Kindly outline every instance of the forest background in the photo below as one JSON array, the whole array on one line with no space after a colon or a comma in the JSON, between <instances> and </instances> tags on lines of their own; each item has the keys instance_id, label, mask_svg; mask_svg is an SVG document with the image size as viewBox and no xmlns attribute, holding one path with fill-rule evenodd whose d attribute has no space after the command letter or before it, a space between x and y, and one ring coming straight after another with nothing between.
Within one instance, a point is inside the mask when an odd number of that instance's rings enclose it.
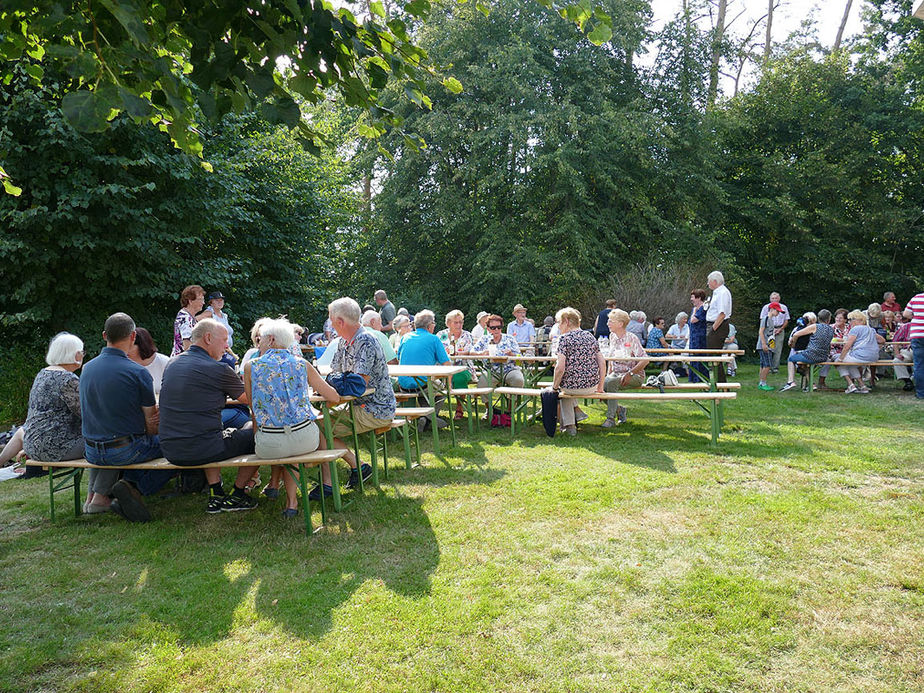
<instances>
[{"instance_id":1,"label":"forest background","mask_svg":"<svg viewBox=\"0 0 924 693\"><path fill-rule=\"evenodd\" d=\"M177 132L161 132L123 113L100 132L79 131L63 108L73 74L33 54L5 64L0 87L0 178L21 193L0 196L0 421L22 417L30 383L50 337L64 329L83 337L90 355L99 350L102 322L113 310L126 310L168 350L181 287L194 283L225 292L241 344L254 318L280 312L318 331L329 300L346 294L368 303L378 287L412 311L463 309L470 323L479 309L508 313L520 301L537 320L570 303L591 316L607 297L670 319L711 269L722 269L735 296L737 324L747 347L768 291L780 290L792 311L865 306L889 289L904 300L924 287L924 24L911 17L911 0L863 1L863 29L853 38L822 44L810 24L783 38L766 29L779 0L770 0L763 18L734 24L739 0L678 0L678 15L654 29L647 0L604 0L595 4L611 18L612 36L597 46L575 25L534 0L496 0L490 8L471 2L428 3L425 21L413 9L419 2L387 8L440 70L422 90L388 82L378 102L402 127L383 129L359 104L333 93L297 104L320 146L308 152L277 99L197 124L201 151L175 147ZM451 77L463 88L442 88Z\"/></svg>"}]
</instances>

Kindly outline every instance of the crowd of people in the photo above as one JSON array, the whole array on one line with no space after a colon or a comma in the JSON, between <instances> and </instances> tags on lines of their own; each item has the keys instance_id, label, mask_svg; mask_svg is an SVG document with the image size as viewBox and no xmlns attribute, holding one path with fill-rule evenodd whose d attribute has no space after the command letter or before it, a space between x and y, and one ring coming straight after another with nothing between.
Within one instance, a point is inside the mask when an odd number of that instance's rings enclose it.
<instances>
[{"instance_id":1,"label":"crowd of people","mask_svg":"<svg viewBox=\"0 0 924 693\"><path fill-rule=\"evenodd\" d=\"M149 332L124 313L113 313L103 324L104 349L84 365L84 344L77 336L63 332L51 339L44 368L32 383L27 420L0 453L0 466L19 455L46 461L85 459L101 468L91 469L84 511L89 514L113 511L133 522L151 518L144 498L161 490L176 472L119 468L164 456L177 467L192 467L244 455L279 460L325 447L309 397L312 393L336 405L341 396L302 355L300 340L326 344L321 360L333 374L355 374L363 379L367 390L355 400L354 419L359 434L388 426L396 414L395 390L423 396L424 380L409 377L389 378L388 364L465 366L453 379L453 388L524 386L524 373L513 359L486 358L481 370L461 355L495 357L547 352L554 357L552 391L577 395L642 387L646 366L659 359L645 349L736 349L731 296L720 271L708 275L711 298L703 289L690 292L691 312L679 311L669 329L660 315L650 322L643 311L626 312L612 299L596 317L593 330L583 330L581 313L569 306L546 318L538 330L522 304L515 305L509 322L497 313L479 312L472 330L465 329L465 316L457 309L445 314L445 328L437 331L434 312L396 309L383 290L375 293L376 308L345 296L330 303L323 331L314 336L283 318L260 318L250 330L252 346L240 360L231 349L233 331L219 291L207 295L199 285L181 291L171 358L159 353ZM924 292L913 297L903 309L888 292L882 302L862 310L823 310L802 314L789 334L786 390L793 389L798 365L836 361L850 393L869 392L862 364L881 360L883 344L888 341L897 349L891 356L897 377L924 400ZM791 313L776 291L760 312L757 345L760 361L760 390L772 390L766 376L778 368ZM239 468L232 486L226 490L218 468L203 469L208 513L240 511L257 507L252 492L259 482L258 464ZM351 472L346 486L353 487L372 475L344 442L351 432L349 423L334 423L333 446L343 449ZM283 483L281 467L276 466L261 494L276 499L285 485L285 517L298 514L296 483ZM562 431L573 436L586 414L569 397L559 400ZM627 408L610 399L603 428L627 422ZM311 491L312 500L333 494L328 466L322 466L322 483ZM435 415L417 420L419 428L444 425L437 400ZM707 377L702 365L692 362L687 370L691 381ZM736 372L734 363L719 371L720 381ZM822 368L820 386L825 388L826 367Z\"/></svg>"}]
</instances>

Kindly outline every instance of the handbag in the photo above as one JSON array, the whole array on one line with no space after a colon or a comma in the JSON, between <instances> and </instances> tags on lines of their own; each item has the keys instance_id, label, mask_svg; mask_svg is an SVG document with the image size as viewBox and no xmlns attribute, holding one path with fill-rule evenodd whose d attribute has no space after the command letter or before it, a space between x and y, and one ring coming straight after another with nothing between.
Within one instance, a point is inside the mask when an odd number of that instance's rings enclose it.
<instances>
[{"instance_id":1,"label":"handbag","mask_svg":"<svg viewBox=\"0 0 924 693\"><path fill-rule=\"evenodd\" d=\"M331 373L326 377L326 382L337 391L340 396L359 397L363 395L367 389L365 380L361 375L351 372L343 373Z\"/></svg>"}]
</instances>

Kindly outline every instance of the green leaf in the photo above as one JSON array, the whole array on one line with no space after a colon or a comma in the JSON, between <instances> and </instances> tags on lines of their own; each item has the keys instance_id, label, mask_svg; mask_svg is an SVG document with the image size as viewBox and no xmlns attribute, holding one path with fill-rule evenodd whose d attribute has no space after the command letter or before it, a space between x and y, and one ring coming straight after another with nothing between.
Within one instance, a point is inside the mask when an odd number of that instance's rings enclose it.
<instances>
[{"instance_id":1,"label":"green leaf","mask_svg":"<svg viewBox=\"0 0 924 693\"><path fill-rule=\"evenodd\" d=\"M463 87L460 81L453 77L448 77L443 80L443 84L446 89L455 94L459 94L463 91Z\"/></svg>"},{"instance_id":2,"label":"green leaf","mask_svg":"<svg viewBox=\"0 0 924 693\"><path fill-rule=\"evenodd\" d=\"M81 132L101 132L106 129L108 116L113 106L95 92L87 90L81 90L66 94L62 100L62 110L68 122L77 130Z\"/></svg>"},{"instance_id":3,"label":"green leaf","mask_svg":"<svg viewBox=\"0 0 924 693\"><path fill-rule=\"evenodd\" d=\"M613 35L613 31L607 24L600 22L594 28L591 32L587 34L587 38L595 45L601 45L609 41Z\"/></svg>"},{"instance_id":4,"label":"green leaf","mask_svg":"<svg viewBox=\"0 0 924 693\"><path fill-rule=\"evenodd\" d=\"M375 0L369 4L369 8L371 13L378 16L383 18L386 16L385 9L383 3L379 0Z\"/></svg>"},{"instance_id":5,"label":"green leaf","mask_svg":"<svg viewBox=\"0 0 924 693\"><path fill-rule=\"evenodd\" d=\"M136 5L132 0L98 0L117 20L136 43L146 47L150 42L150 38L146 28Z\"/></svg>"},{"instance_id":6,"label":"green leaf","mask_svg":"<svg viewBox=\"0 0 924 693\"><path fill-rule=\"evenodd\" d=\"M429 15L432 8L430 2L427 0L413 0L406 4L404 8L406 12L421 19L426 19Z\"/></svg>"},{"instance_id":7,"label":"green leaf","mask_svg":"<svg viewBox=\"0 0 924 693\"><path fill-rule=\"evenodd\" d=\"M44 75L44 69L39 65L30 63L25 65L25 70L30 77L32 77L35 82L40 83Z\"/></svg>"},{"instance_id":8,"label":"green leaf","mask_svg":"<svg viewBox=\"0 0 924 693\"><path fill-rule=\"evenodd\" d=\"M14 185L9 179L4 177L2 180L3 185L6 193L10 195L18 197L22 194L22 189Z\"/></svg>"},{"instance_id":9,"label":"green leaf","mask_svg":"<svg viewBox=\"0 0 924 693\"><path fill-rule=\"evenodd\" d=\"M491 11L491 7L480 2L476 2L476 9L480 12L486 17L490 16ZM539 0L540 3L548 7L551 7L551 0Z\"/></svg>"}]
</instances>

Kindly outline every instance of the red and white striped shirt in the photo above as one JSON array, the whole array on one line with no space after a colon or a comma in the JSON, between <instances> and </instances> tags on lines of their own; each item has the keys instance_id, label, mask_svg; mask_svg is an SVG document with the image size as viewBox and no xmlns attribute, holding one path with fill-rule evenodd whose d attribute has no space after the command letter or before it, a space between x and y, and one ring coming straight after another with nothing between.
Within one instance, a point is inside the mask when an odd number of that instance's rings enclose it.
<instances>
[{"instance_id":1,"label":"red and white striped shirt","mask_svg":"<svg viewBox=\"0 0 924 693\"><path fill-rule=\"evenodd\" d=\"M911 323L909 339L924 338L924 291L913 297L907 304L905 308L910 308L913 312Z\"/></svg>"}]
</instances>

